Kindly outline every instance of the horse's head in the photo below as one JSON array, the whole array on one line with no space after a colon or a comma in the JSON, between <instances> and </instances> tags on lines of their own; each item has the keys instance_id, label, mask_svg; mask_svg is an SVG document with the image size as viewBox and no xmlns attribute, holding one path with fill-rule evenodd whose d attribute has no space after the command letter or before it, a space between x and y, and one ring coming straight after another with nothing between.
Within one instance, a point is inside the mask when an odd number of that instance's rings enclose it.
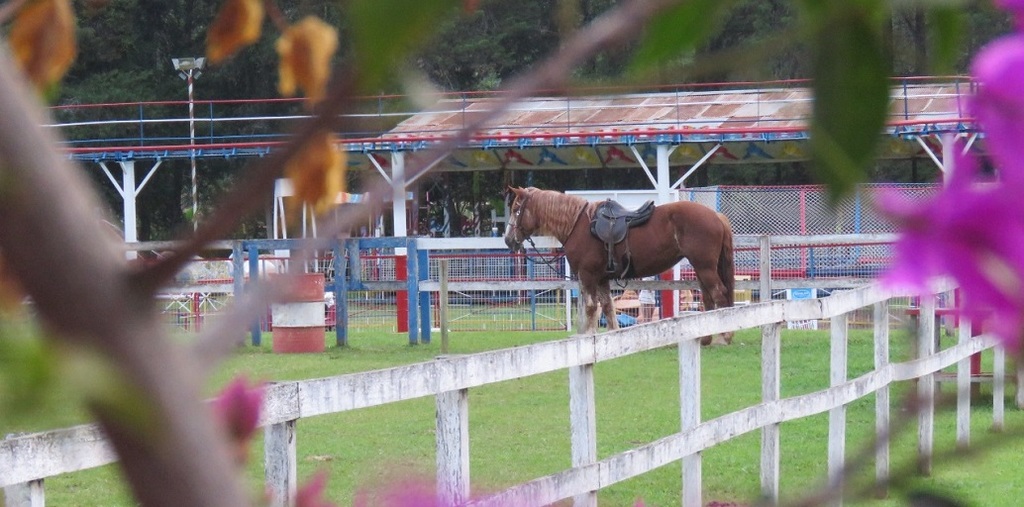
<instances>
[{"instance_id":1,"label":"horse's head","mask_svg":"<svg viewBox=\"0 0 1024 507\"><path fill-rule=\"evenodd\" d=\"M510 208L510 213L504 238L506 244L512 252L524 251L523 242L532 236L538 226L536 215L529 209L530 189L509 187L509 192L513 198Z\"/></svg>"}]
</instances>

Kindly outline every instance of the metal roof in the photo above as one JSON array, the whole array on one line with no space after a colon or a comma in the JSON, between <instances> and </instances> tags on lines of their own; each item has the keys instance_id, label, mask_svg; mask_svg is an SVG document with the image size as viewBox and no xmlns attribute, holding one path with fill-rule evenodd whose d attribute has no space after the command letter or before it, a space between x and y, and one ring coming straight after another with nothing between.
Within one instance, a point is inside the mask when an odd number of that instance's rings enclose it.
<instances>
[{"instance_id":1,"label":"metal roof","mask_svg":"<svg viewBox=\"0 0 1024 507\"><path fill-rule=\"evenodd\" d=\"M639 93L536 97L517 101L474 133L472 138L434 168L441 171L468 171L502 169L582 169L654 166L656 145L671 145L670 165L689 167L701 161L713 164L792 162L808 159L808 122L813 102L810 88L783 83L746 88L731 84L707 85ZM270 107L278 101L247 101L207 101L202 109L207 112L195 118L196 138L153 136L159 125L180 124L184 133L190 118L166 118L168 104L154 103L66 106L69 122L50 125L55 128L87 131L88 137L67 142L68 157L90 162L223 157L262 157L288 141L289 123L303 116L274 113L255 115L243 107ZM376 113L354 113L349 120L381 126L342 134L341 149L348 151L351 169L389 170L392 152L402 152L410 159L483 117L503 102L500 94L448 94L425 110L409 112L400 98L387 97L396 104L379 107ZM964 106L975 85L967 78L931 78L906 81L892 87L889 116L878 156L885 159L930 156L940 151L937 134L975 132ZM249 131L252 124L269 124L269 130Z\"/></svg>"},{"instance_id":2,"label":"metal roof","mask_svg":"<svg viewBox=\"0 0 1024 507\"><path fill-rule=\"evenodd\" d=\"M806 142L813 98L810 88L794 87L704 91L678 91L601 96L539 97L519 101L477 130L470 144L441 164L440 170L526 169L636 167L639 157L652 164L655 144L673 144L670 164L694 164L720 143L709 163L767 163L808 159ZM971 82L957 80L943 83L909 83L892 88L889 116L880 153L881 158L902 158L925 155L917 136L938 148L933 136L943 133L969 133L975 129L967 115L965 100L971 92ZM482 97L440 100L432 109L415 114L390 131L386 137L398 149L414 152L436 140L454 134L496 106L500 98Z\"/></svg>"}]
</instances>

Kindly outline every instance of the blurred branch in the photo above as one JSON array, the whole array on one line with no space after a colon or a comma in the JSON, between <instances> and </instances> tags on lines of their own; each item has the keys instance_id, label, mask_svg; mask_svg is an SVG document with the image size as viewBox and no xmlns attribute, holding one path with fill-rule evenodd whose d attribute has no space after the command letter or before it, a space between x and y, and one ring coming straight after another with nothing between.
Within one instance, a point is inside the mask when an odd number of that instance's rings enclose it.
<instances>
[{"instance_id":1,"label":"blurred branch","mask_svg":"<svg viewBox=\"0 0 1024 507\"><path fill-rule=\"evenodd\" d=\"M247 502L224 441L207 410L200 404L200 378L194 374L181 349L169 340L154 311L152 300L131 284L123 253L96 215L100 207L82 171L57 152L58 141L43 128L42 106L17 72L0 72L0 246L10 269L30 297L53 339L101 352L105 363L142 395L133 406L89 405L102 424L121 460L121 466L139 500L146 505L163 506L196 505L244 506ZM113 414L140 413L159 424L136 428ZM0 68L17 69L4 47L0 44Z\"/></svg>"},{"instance_id":2,"label":"blurred branch","mask_svg":"<svg viewBox=\"0 0 1024 507\"><path fill-rule=\"evenodd\" d=\"M557 52L542 62L531 71L510 82L492 109L476 112L464 128L451 137L424 151L406 169L406 179L413 179L428 171L439 161L450 155L454 150L468 142L473 134L506 111L519 100L540 93L563 88L569 81L572 70L601 49L636 37L642 32L642 28L660 11L679 2L674 0L634 0L621 3L576 32ZM390 185L384 181L379 181L370 187L365 204L352 211L360 215L342 212L337 220L322 228L324 235L329 237L348 230L365 217L370 209L375 209L382 205L384 196L392 193Z\"/></svg>"},{"instance_id":3,"label":"blurred branch","mask_svg":"<svg viewBox=\"0 0 1024 507\"><path fill-rule=\"evenodd\" d=\"M216 211L193 233L184 238L181 246L134 276L145 290L151 294L168 281L211 242L228 237L240 221L263 207L262 196L272 195L275 180L281 177L287 161L304 148L315 133L325 130L344 128L340 118L347 109L355 90L354 72L350 69L341 69L335 73L326 100L322 102L311 119L301 124L291 137L291 141L269 155L249 163L243 170L246 177L220 200Z\"/></svg>"},{"instance_id":4,"label":"blurred branch","mask_svg":"<svg viewBox=\"0 0 1024 507\"><path fill-rule=\"evenodd\" d=\"M317 131L345 129L340 120L357 88L356 69L337 71L326 100L319 105L312 119L300 125L291 142L269 156L247 165L245 178L220 203L217 211L175 251L147 269L129 267L115 239L93 217L100 206L83 173L54 148L60 144L50 131L43 131L42 107L15 72L0 73L0 248L56 340L92 344L140 394L141 406L115 407L96 402L89 405L119 454L121 466L137 498L143 505L240 506L248 503L225 442L201 398L202 372L211 366L208 360L197 366L194 353L208 354L211 360L226 354L234 333L206 334L193 351L186 351L170 340L154 309L151 296L210 242L229 236L240 220L259 209L288 162ZM600 48L638 35L641 27L661 9L673 3L666 0L632 0L619 5L568 40L561 50L524 77L512 81L502 103L480 116L464 130L434 149L408 172L414 178L469 139L470 135L522 97L565 85L571 70ZM393 189L382 181L371 187L367 202L331 225L330 235L355 223L382 205ZM154 425L138 428L122 417L122 410L142 411ZM0 48L0 68L16 69L5 49ZM269 293L256 293L246 305L262 305ZM236 322L249 314L240 308Z\"/></svg>"},{"instance_id":5,"label":"blurred branch","mask_svg":"<svg viewBox=\"0 0 1024 507\"><path fill-rule=\"evenodd\" d=\"M191 349L191 355L195 358L194 362L197 373L205 378L225 358L235 351L239 344L244 344L245 328L256 319L263 315L268 305L281 302L282 291L280 284L275 281L260 283L256 288L236 297L231 307L219 314L217 319L213 320L198 337Z\"/></svg>"}]
</instances>

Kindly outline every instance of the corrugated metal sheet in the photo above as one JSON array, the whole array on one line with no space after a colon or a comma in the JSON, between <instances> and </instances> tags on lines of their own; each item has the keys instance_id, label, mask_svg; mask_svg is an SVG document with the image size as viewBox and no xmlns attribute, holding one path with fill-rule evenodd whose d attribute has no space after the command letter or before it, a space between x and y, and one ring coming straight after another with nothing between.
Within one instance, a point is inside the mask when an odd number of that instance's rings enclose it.
<instances>
[{"instance_id":1,"label":"corrugated metal sheet","mask_svg":"<svg viewBox=\"0 0 1024 507\"><path fill-rule=\"evenodd\" d=\"M637 155L649 165L654 165L654 144L672 144L671 165L693 164L720 144L710 163L743 163L805 160L808 156L805 143L813 96L809 88L792 87L705 91L640 93L617 95L530 98L517 103L482 126L468 145L454 154L440 170L473 170L503 168L592 168L637 167ZM974 128L964 111L970 85L968 81L941 83L917 83L893 87L887 130L892 137L882 142L881 158L921 156L923 147L913 138L943 132L968 132ZM456 132L494 108L499 99L491 97L440 100L433 109L412 115L389 133L390 139L432 139Z\"/></svg>"},{"instance_id":2,"label":"corrugated metal sheet","mask_svg":"<svg viewBox=\"0 0 1024 507\"><path fill-rule=\"evenodd\" d=\"M718 92L660 93L586 97L540 97L521 101L486 124L480 133L513 133L526 136L540 129L550 133L552 128L561 128L568 134L604 133L611 131L645 131L694 128L749 128L782 130L806 127L812 104L811 90L804 88L786 89L755 89ZM894 122L931 122L956 121L962 118L965 84L917 84L893 89L889 118ZM492 98L441 100L433 111L418 113L398 125L391 133L411 135L454 131L462 127L476 112L491 110L497 99Z\"/></svg>"}]
</instances>

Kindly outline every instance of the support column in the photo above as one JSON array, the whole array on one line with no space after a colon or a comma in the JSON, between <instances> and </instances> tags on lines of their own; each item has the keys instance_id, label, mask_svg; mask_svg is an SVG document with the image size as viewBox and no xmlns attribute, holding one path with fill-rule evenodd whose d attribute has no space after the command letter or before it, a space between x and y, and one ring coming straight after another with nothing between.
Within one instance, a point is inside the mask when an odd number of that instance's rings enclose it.
<instances>
[{"instance_id":1,"label":"support column","mask_svg":"<svg viewBox=\"0 0 1024 507\"><path fill-rule=\"evenodd\" d=\"M666 144L658 144L656 154L656 169L657 173L656 188L658 195L657 205L671 203L670 196L671 186L672 182L670 181L669 146Z\"/></svg>"},{"instance_id":2,"label":"support column","mask_svg":"<svg viewBox=\"0 0 1024 507\"><path fill-rule=\"evenodd\" d=\"M392 193L392 206L394 230L393 237L403 237L407 236L406 203L406 180L404 158L404 152L394 152L392 155L392 171L391 175Z\"/></svg>"},{"instance_id":3,"label":"support column","mask_svg":"<svg viewBox=\"0 0 1024 507\"><path fill-rule=\"evenodd\" d=\"M941 169L943 172L943 176L944 182L948 182L953 170L955 170L955 154L954 150L956 149L955 137L951 134L946 134L941 137L942 147L942 162Z\"/></svg>"},{"instance_id":4,"label":"support column","mask_svg":"<svg viewBox=\"0 0 1024 507\"><path fill-rule=\"evenodd\" d=\"M658 144L656 147L656 190L658 195L656 204L660 205L672 202L670 195L672 184L670 180L670 166L669 162L670 148L668 144ZM680 304L679 290L671 290L670 310L662 313L664 317L673 317L678 315ZM672 267L672 280L680 281L680 268L678 263Z\"/></svg>"},{"instance_id":5,"label":"support column","mask_svg":"<svg viewBox=\"0 0 1024 507\"><path fill-rule=\"evenodd\" d=\"M124 226L124 237L126 243L133 243L138 241L137 230L137 211L136 204L138 189L136 184L135 169L134 161L118 162L122 170L122 175ZM130 252L134 259L136 252Z\"/></svg>"},{"instance_id":6,"label":"support column","mask_svg":"<svg viewBox=\"0 0 1024 507\"><path fill-rule=\"evenodd\" d=\"M136 203L138 194L148 182L162 162L158 160L139 184L136 181L135 164L134 160L118 161L122 171L121 182L117 180L103 161L98 164L123 199L123 231L125 243L133 243L138 241L137 228L137 212ZM137 252L130 251L126 254L129 259L137 258Z\"/></svg>"}]
</instances>

